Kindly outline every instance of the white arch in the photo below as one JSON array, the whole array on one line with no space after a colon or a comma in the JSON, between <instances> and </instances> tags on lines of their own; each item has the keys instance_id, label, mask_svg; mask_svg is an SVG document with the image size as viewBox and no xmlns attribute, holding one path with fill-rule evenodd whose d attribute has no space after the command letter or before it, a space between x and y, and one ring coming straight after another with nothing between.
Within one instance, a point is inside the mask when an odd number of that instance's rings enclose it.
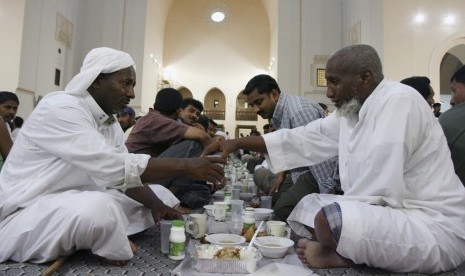
<instances>
[{"instance_id":1,"label":"white arch","mask_svg":"<svg viewBox=\"0 0 465 276\"><path fill-rule=\"evenodd\" d=\"M440 91L440 68L441 62L445 54L451 49L456 46L461 44L465 44L465 32L457 32L447 37L442 41L441 41L436 45L431 54L429 65L429 74L432 86L435 91ZM440 93L436 93L434 97L435 101L440 101Z\"/></svg>"}]
</instances>

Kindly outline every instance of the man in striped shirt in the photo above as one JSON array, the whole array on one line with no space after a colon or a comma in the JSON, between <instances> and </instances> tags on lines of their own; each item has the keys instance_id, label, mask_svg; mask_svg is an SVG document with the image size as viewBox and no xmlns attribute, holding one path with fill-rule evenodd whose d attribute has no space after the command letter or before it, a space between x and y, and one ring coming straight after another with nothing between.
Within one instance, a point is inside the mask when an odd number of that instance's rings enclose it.
<instances>
[{"instance_id":1,"label":"man in striped shirt","mask_svg":"<svg viewBox=\"0 0 465 276\"><path fill-rule=\"evenodd\" d=\"M289 129L306 125L312 121L323 118L327 115L318 103L308 97L304 97L282 93L275 79L268 75L257 75L248 82L243 92L247 97L247 102L253 106L255 112L263 118L270 120L275 129L280 129L284 128ZM281 220L285 221L292 210L301 198L310 193L334 193L340 189L339 178L337 172L337 156L312 166L294 169L290 171L292 182L291 186L284 184L291 181L285 181L288 172L282 172L276 175L271 186L270 194L275 194L279 191L274 208L276 217Z\"/></svg>"}]
</instances>

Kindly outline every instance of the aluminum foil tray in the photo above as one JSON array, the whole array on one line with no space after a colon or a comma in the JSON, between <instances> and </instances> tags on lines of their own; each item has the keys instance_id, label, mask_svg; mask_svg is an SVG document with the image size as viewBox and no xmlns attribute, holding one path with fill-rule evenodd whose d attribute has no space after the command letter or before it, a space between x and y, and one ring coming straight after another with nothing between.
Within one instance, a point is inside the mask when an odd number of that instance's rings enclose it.
<instances>
[{"instance_id":1,"label":"aluminum foil tray","mask_svg":"<svg viewBox=\"0 0 465 276\"><path fill-rule=\"evenodd\" d=\"M262 257L261 253L256 248L252 247L250 252L247 252L247 246L231 246L209 245L197 245L191 254L194 261L194 267L198 272L205 273L241 274L253 273L255 271L258 262ZM237 260L229 260L213 259L213 255L219 250L226 247L234 247L240 249L241 256L249 255L245 259Z\"/></svg>"}]
</instances>

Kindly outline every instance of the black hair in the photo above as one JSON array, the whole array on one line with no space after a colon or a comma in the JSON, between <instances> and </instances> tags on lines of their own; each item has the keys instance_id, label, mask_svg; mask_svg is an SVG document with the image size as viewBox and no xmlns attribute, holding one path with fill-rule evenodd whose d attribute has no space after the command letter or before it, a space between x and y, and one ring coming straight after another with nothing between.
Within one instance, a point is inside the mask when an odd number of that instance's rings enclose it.
<instances>
[{"instance_id":1,"label":"black hair","mask_svg":"<svg viewBox=\"0 0 465 276\"><path fill-rule=\"evenodd\" d=\"M402 80L401 83L402 83L411 87L415 89L422 95L424 99L428 98L431 92L430 88L430 84L431 82L429 78L424 76L413 76Z\"/></svg>"},{"instance_id":2,"label":"black hair","mask_svg":"<svg viewBox=\"0 0 465 276\"><path fill-rule=\"evenodd\" d=\"M208 130L209 126L209 122L210 120L208 116L201 114L198 119L197 122L202 125L205 129L206 130Z\"/></svg>"},{"instance_id":3,"label":"black hair","mask_svg":"<svg viewBox=\"0 0 465 276\"><path fill-rule=\"evenodd\" d=\"M196 108L201 112L203 112L204 108L202 103L199 101L192 98L184 98L182 102L181 108L184 109L188 106L191 105Z\"/></svg>"},{"instance_id":4,"label":"black hair","mask_svg":"<svg viewBox=\"0 0 465 276\"><path fill-rule=\"evenodd\" d=\"M12 92L6 91L0 91L0 104L2 104L6 102L7 101L13 101L17 103L19 106L19 100L16 94Z\"/></svg>"},{"instance_id":5,"label":"black hair","mask_svg":"<svg viewBox=\"0 0 465 276\"><path fill-rule=\"evenodd\" d=\"M23 118L19 117L21 116L16 116L12 121L14 125L15 128L21 128L24 122Z\"/></svg>"},{"instance_id":6,"label":"black hair","mask_svg":"<svg viewBox=\"0 0 465 276\"><path fill-rule=\"evenodd\" d=\"M209 124L216 126L218 125L215 121L210 118L209 120Z\"/></svg>"},{"instance_id":7,"label":"black hair","mask_svg":"<svg viewBox=\"0 0 465 276\"><path fill-rule=\"evenodd\" d=\"M454 80L459 83L465 84L465 65L463 65L457 70L455 72L451 78L450 82L453 82Z\"/></svg>"},{"instance_id":8,"label":"black hair","mask_svg":"<svg viewBox=\"0 0 465 276\"><path fill-rule=\"evenodd\" d=\"M256 89L259 94L263 94L265 93L270 94L273 89L277 90L280 95L281 91L276 80L270 76L268 75L262 74L254 77L248 82L242 93L242 94L247 95L248 95L253 91Z\"/></svg>"},{"instance_id":9,"label":"black hair","mask_svg":"<svg viewBox=\"0 0 465 276\"><path fill-rule=\"evenodd\" d=\"M153 104L154 109L160 112L161 114L166 115L170 115L174 113L180 108L181 108L182 101L183 101L181 93L177 90L173 88L163 88L157 93L154 105Z\"/></svg>"},{"instance_id":10,"label":"black hair","mask_svg":"<svg viewBox=\"0 0 465 276\"><path fill-rule=\"evenodd\" d=\"M435 103L432 105L434 107L439 106L440 108L441 104L442 103L437 103L439 102Z\"/></svg>"},{"instance_id":11,"label":"black hair","mask_svg":"<svg viewBox=\"0 0 465 276\"><path fill-rule=\"evenodd\" d=\"M255 129L254 129L250 132L250 136L261 136L261 133Z\"/></svg>"}]
</instances>

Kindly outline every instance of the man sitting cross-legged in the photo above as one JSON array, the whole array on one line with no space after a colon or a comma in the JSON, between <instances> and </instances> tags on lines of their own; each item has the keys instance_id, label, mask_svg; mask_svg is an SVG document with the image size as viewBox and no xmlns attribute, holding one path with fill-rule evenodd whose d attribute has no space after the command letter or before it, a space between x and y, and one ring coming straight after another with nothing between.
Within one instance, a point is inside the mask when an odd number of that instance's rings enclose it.
<instances>
[{"instance_id":1,"label":"man sitting cross-legged","mask_svg":"<svg viewBox=\"0 0 465 276\"><path fill-rule=\"evenodd\" d=\"M162 187L143 185L168 177L183 175L199 180L220 181L224 172L216 162L225 163L223 158L200 158L170 159L152 158L148 155L127 153L123 132L114 115L123 109L134 97L134 87L136 83L135 63L129 54L109 48L95 48L87 54L80 71L62 91L49 94L43 98L25 123L9 154L0 175L0 262L11 261L40 263L54 260L63 255L70 255L77 250L86 249L116 265L123 265L132 258L135 247L129 242L127 236L144 230L152 226L162 218L174 218L180 216L179 212L164 204L159 197L172 206L174 202L169 201L170 192Z\"/></svg>"},{"instance_id":2,"label":"man sitting cross-legged","mask_svg":"<svg viewBox=\"0 0 465 276\"><path fill-rule=\"evenodd\" d=\"M436 273L453 269L465 261L465 189L455 172L446 139L437 120L420 94L410 87L401 83L384 79L380 58L372 46L357 44L340 49L329 58L326 67L327 95L334 103L337 110L326 117L293 129L281 129L263 136L216 142L205 149L205 153L223 150L223 156L240 148L268 153L267 158L272 171L280 171L314 164L333 156L338 156L341 185L344 195L322 194L310 194L301 199L286 220L297 234L313 240L299 240L297 254L309 266L317 268L346 267L363 264L396 272Z\"/></svg>"}]
</instances>

